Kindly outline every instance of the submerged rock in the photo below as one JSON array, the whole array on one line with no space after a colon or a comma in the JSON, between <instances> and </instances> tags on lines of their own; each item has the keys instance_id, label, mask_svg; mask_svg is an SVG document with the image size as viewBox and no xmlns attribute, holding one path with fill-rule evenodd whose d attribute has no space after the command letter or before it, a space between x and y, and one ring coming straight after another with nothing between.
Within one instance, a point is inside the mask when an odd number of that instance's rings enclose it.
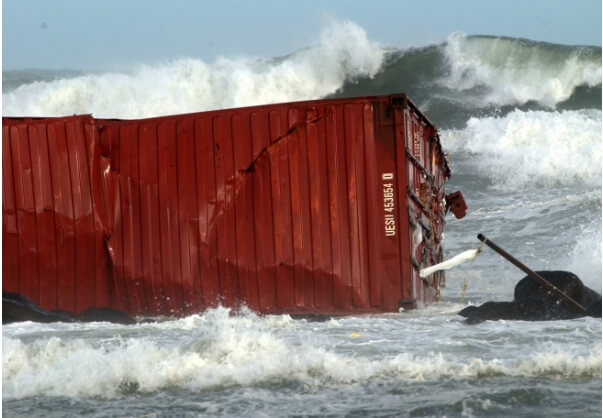
<instances>
[{"instance_id":1,"label":"submerged rock","mask_svg":"<svg viewBox=\"0 0 603 418\"><path fill-rule=\"evenodd\" d=\"M122 311L116 309L104 307L92 307L86 309L78 316L78 320L84 322L108 322L129 325L137 323L136 319Z\"/></svg>"},{"instance_id":2,"label":"submerged rock","mask_svg":"<svg viewBox=\"0 0 603 418\"><path fill-rule=\"evenodd\" d=\"M27 298L17 293L3 291L3 296L2 319L3 324L15 322L28 321L44 323L59 322L73 322L72 317L61 312L50 312L45 310Z\"/></svg>"},{"instance_id":3,"label":"submerged rock","mask_svg":"<svg viewBox=\"0 0 603 418\"><path fill-rule=\"evenodd\" d=\"M27 298L17 293L3 291L2 320L3 324L18 322L28 321L44 323L61 322L109 322L123 324L137 324L136 319L124 312L116 309L104 307L94 307L86 309L79 315L66 311L61 310L47 311Z\"/></svg>"}]
</instances>

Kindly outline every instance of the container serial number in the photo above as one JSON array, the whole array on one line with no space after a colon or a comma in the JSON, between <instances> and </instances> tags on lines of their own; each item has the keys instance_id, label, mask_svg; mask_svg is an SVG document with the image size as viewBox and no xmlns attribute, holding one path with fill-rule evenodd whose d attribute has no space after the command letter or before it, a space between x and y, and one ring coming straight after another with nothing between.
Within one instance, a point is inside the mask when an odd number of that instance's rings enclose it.
<instances>
[{"instance_id":1,"label":"container serial number","mask_svg":"<svg viewBox=\"0 0 603 418\"><path fill-rule=\"evenodd\" d=\"M394 177L392 173L382 173L383 200L384 220L384 232L386 237L391 237L396 235L395 205L394 190L394 184L392 181Z\"/></svg>"}]
</instances>

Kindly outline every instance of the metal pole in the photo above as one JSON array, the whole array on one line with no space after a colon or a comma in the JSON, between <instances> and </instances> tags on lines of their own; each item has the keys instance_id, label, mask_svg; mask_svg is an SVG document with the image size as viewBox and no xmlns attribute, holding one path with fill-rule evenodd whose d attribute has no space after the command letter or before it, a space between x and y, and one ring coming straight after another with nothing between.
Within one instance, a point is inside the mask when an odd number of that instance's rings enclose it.
<instances>
[{"instance_id":1,"label":"metal pole","mask_svg":"<svg viewBox=\"0 0 603 418\"><path fill-rule=\"evenodd\" d=\"M530 269L497 245L488 239L481 233L476 237L481 241L487 245L509 261L528 275L542 284L545 288L558 296L568 304L586 313L586 308L569 296L564 293L559 289L540 275Z\"/></svg>"}]
</instances>

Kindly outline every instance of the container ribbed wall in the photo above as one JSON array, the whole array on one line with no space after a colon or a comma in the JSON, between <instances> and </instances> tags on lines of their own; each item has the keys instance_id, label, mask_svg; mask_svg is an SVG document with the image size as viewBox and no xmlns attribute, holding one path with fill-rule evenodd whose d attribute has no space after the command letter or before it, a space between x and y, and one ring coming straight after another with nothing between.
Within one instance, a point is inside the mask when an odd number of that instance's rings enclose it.
<instances>
[{"instance_id":1,"label":"container ribbed wall","mask_svg":"<svg viewBox=\"0 0 603 418\"><path fill-rule=\"evenodd\" d=\"M278 104L130 121L95 119L89 116L38 119L3 118L3 289L18 292L47 308L79 312L90 306L111 306L135 314L183 315L217 305L246 306L259 312L322 313L333 314L396 311L402 306L435 299L443 274L426 281L418 278L418 268L441 261L444 187L448 169L434 128L403 95Z\"/></svg>"}]
</instances>

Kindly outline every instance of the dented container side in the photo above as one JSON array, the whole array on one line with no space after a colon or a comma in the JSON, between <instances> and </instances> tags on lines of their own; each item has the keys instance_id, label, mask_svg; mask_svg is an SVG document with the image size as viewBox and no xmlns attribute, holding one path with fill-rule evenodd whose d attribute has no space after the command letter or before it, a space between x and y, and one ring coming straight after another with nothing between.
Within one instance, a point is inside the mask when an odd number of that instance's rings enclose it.
<instances>
[{"instance_id":1,"label":"dented container side","mask_svg":"<svg viewBox=\"0 0 603 418\"><path fill-rule=\"evenodd\" d=\"M400 254L399 235L387 230L393 210L384 212L384 198L392 193L396 163L393 126L380 127L378 111L384 106L377 100L348 100L275 105L154 119L141 122L107 122L101 129L101 143L111 143L104 137L116 137L120 150L111 152L113 185L112 212L118 214L109 247L115 258L117 290L133 306L125 306L131 311L182 313L196 311L220 303L231 306L243 303L262 312L309 312L342 313L398 310L401 295ZM162 269L156 268L158 280L152 280L141 268L152 263L152 254L162 253ZM151 246L152 236L158 237L160 250L139 251L132 245ZM141 179L143 165L159 165L150 178ZM158 158L151 158L145 150L157 148ZM143 225L159 226L159 232L146 231ZM140 136L141 131L154 133L151 139Z\"/></svg>"},{"instance_id":2,"label":"dented container side","mask_svg":"<svg viewBox=\"0 0 603 418\"><path fill-rule=\"evenodd\" d=\"M351 313L397 311L401 302L430 302L437 294L437 283L427 283L418 278L418 267L441 260L441 201L446 167L434 127L401 95L278 104L130 121L98 120L89 117L31 120L3 118L3 217L5 290L18 291L48 309L59 308L78 312L89 306L110 306L138 315L184 315L221 304L236 307L244 304L259 312L347 314Z\"/></svg>"},{"instance_id":3,"label":"dented container side","mask_svg":"<svg viewBox=\"0 0 603 418\"><path fill-rule=\"evenodd\" d=\"M110 274L104 249L102 229L97 213L98 195L91 178L98 156L97 137L93 119L89 115L65 118L41 119L3 119L3 290L19 293L48 309L61 309L78 312L90 306L108 304L111 298L111 290L107 285Z\"/></svg>"}]
</instances>

